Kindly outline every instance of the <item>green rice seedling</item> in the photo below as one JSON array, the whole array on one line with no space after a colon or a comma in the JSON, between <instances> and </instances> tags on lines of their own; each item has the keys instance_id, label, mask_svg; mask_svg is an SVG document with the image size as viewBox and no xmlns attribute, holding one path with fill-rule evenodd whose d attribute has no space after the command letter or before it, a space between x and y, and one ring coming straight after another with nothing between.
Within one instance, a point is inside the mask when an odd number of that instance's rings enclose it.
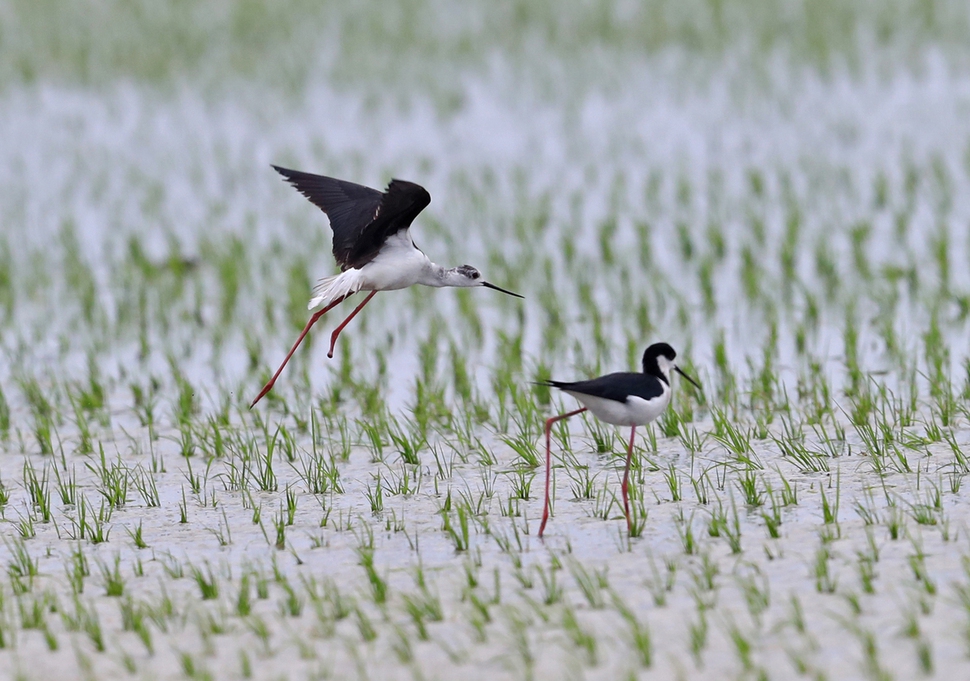
<instances>
[{"instance_id":1,"label":"green rice seedling","mask_svg":"<svg viewBox=\"0 0 970 681\"><path fill-rule=\"evenodd\" d=\"M188 652L179 652L179 666L184 677L193 681L212 681L213 677L212 673L202 663L197 663L194 657Z\"/></svg>"},{"instance_id":2,"label":"green rice seedling","mask_svg":"<svg viewBox=\"0 0 970 681\"><path fill-rule=\"evenodd\" d=\"M34 526L34 520L32 514L28 514L26 517L22 517L20 521L17 525L17 531L21 539L33 539L36 535L36 530Z\"/></svg>"},{"instance_id":3,"label":"green rice seedling","mask_svg":"<svg viewBox=\"0 0 970 681\"><path fill-rule=\"evenodd\" d=\"M681 415L674 409L667 409L662 414L658 421L661 433L665 438L673 438L680 437L682 428Z\"/></svg>"},{"instance_id":4,"label":"green rice seedling","mask_svg":"<svg viewBox=\"0 0 970 681\"><path fill-rule=\"evenodd\" d=\"M630 524L628 530L628 536L630 539L641 537L647 525L648 519L648 512L642 498L639 494L634 495L631 490L630 499Z\"/></svg>"},{"instance_id":5,"label":"green rice seedling","mask_svg":"<svg viewBox=\"0 0 970 681\"><path fill-rule=\"evenodd\" d=\"M159 389L161 388L161 383L153 377L149 382L147 390L140 385L133 382L129 384L133 399L135 413L142 427L147 428L150 433L154 432L154 426L156 422L155 415L155 407L157 406Z\"/></svg>"},{"instance_id":6,"label":"green rice seedling","mask_svg":"<svg viewBox=\"0 0 970 681\"><path fill-rule=\"evenodd\" d=\"M125 528L128 534L136 548L141 549L149 548L143 537L143 524L140 519L134 530L128 527Z\"/></svg>"},{"instance_id":7,"label":"green rice seedling","mask_svg":"<svg viewBox=\"0 0 970 681\"><path fill-rule=\"evenodd\" d=\"M140 603L136 602L129 596L119 601L123 630L134 632L145 647L150 656L154 653L154 646L146 607Z\"/></svg>"},{"instance_id":8,"label":"green rice seedling","mask_svg":"<svg viewBox=\"0 0 970 681\"><path fill-rule=\"evenodd\" d=\"M401 664L408 664L414 662L414 649L408 633L405 628L399 625L394 625L394 640L391 645L392 650Z\"/></svg>"},{"instance_id":9,"label":"green rice seedling","mask_svg":"<svg viewBox=\"0 0 970 681\"><path fill-rule=\"evenodd\" d=\"M594 452L598 454L612 454L623 449L616 447L616 436L615 429L602 424L596 420L586 418L584 413L583 417L584 427L594 444Z\"/></svg>"},{"instance_id":10,"label":"green rice seedling","mask_svg":"<svg viewBox=\"0 0 970 681\"><path fill-rule=\"evenodd\" d=\"M714 439L731 452L739 463L761 469L762 466L757 462L747 434L733 424L724 412L714 407L711 412L714 423L714 431L712 435Z\"/></svg>"},{"instance_id":11,"label":"green rice seedling","mask_svg":"<svg viewBox=\"0 0 970 681\"><path fill-rule=\"evenodd\" d=\"M926 564L926 556L923 550L921 541L916 538L911 536L911 541L913 546L914 552L907 557L914 578L922 589L930 596L935 596L937 592L937 587L935 582L930 576Z\"/></svg>"},{"instance_id":12,"label":"green rice seedling","mask_svg":"<svg viewBox=\"0 0 970 681\"><path fill-rule=\"evenodd\" d=\"M245 620L246 627L257 639L261 645L261 651L264 656L269 656L271 651L269 645L271 634L269 627L264 619L258 615L252 615Z\"/></svg>"},{"instance_id":13,"label":"green rice seedling","mask_svg":"<svg viewBox=\"0 0 970 681\"><path fill-rule=\"evenodd\" d=\"M666 482L671 496L671 501L677 502L682 500L682 491L680 479L676 469L672 463L668 465L668 469L665 471L664 476Z\"/></svg>"},{"instance_id":14,"label":"green rice seedling","mask_svg":"<svg viewBox=\"0 0 970 681\"><path fill-rule=\"evenodd\" d=\"M451 512L443 509L440 512L443 524L442 530L448 535L454 545L456 552L463 552L468 550L470 546L469 525L469 518L471 513L466 504L462 503L455 504L455 511L457 522L453 521Z\"/></svg>"},{"instance_id":15,"label":"green rice seedling","mask_svg":"<svg viewBox=\"0 0 970 681\"><path fill-rule=\"evenodd\" d=\"M931 643L924 637L920 637L916 642L916 650L919 667L922 673L928 676L933 675L934 669L933 657Z\"/></svg>"},{"instance_id":16,"label":"green rice seedling","mask_svg":"<svg viewBox=\"0 0 970 681\"><path fill-rule=\"evenodd\" d=\"M27 593L32 589L34 580L39 574L39 559L32 558L23 539L18 537L10 541L4 540L5 545L10 554L10 559L7 565L7 573L12 583L15 593Z\"/></svg>"},{"instance_id":17,"label":"green rice seedling","mask_svg":"<svg viewBox=\"0 0 970 681\"><path fill-rule=\"evenodd\" d=\"M766 530L770 538L775 539L780 538L780 527L783 521L781 510L781 506L776 499L773 490L768 485L767 492L769 503L766 509L762 511L761 516L765 523Z\"/></svg>"},{"instance_id":18,"label":"green rice seedling","mask_svg":"<svg viewBox=\"0 0 970 681\"><path fill-rule=\"evenodd\" d=\"M933 507L926 504L914 503L912 504L907 504L909 508L909 513L916 523L920 525L934 526L938 524L937 510Z\"/></svg>"},{"instance_id":19,"label":"green rice seedling","mask_svg":"<svg viewBox=\"0 0 970 681\"><path fill-rule=\"evenodd\" d=\"M898 540L905 529L905 519L902 511L894 504L889 507L889 517L886 524L889 535L892 540Z\"/></svg>"},{"instance_id":20,"label":"green rice seedling","mask_svg":"<svg viewBox=\"0 0 970 681\"><path fill-rule=\"evenodd\" d=\"M741 631L740 627L734 621L729 621L727 625L728 635L734 646L734 649L743 670L750 673L753 669L753 645L748 635Z\"/></svg>"},{"instance_id":21,"label":"green rice seedling","mask_svg":"<svg viewBox=\"0 0 970 681\"><path fill-rule=\"evenodd\" d=\"M293 526L297 509L298 499L296 491L292 487L288 485L285 490L286 520L286 524L289 526Z\"/></svg>"},{"instance_id":22,"label":"green rice seedling","mask_svg":"<svg viewBox=\"0 0 970 681\"><path fill-rule=\"evenodd\" d=\"M514 436L507 436L500 438L504 443L514 451L517 457L513 465L522 467L528 469L534 469L541 465L541 456L534 437L529 436L527 440L525 435L518 435Z\"/></svg>"},{"instance_id":23,"label":"green rice seedling","mask_svg":"<svg viewBox=\"0 0 970 681\"><path fill-rule=\"evenodd\" d=\"M75 551L72 552L68 563L65 568L72 592L75 597L84 591L84 579L90 575L90 569L81 544L79 543Z\"/></svg>"},{"instance_id":24,"label":"green rice seedling","mask_svg":"<svg viewBox=\"0 0 970 681\"><path fill-rule=\"evenodd\" d=\"M74 506L77 502L77 483L76 470L73 466L68 474L65 468L65 475L62 477L60 470L57 466L53 467L58 494L62 505L67 506Z\"/></svg>"},{"instance_id":25,"label":"green rice seedling","mask_svg":"<svg viewBox=\"0 0 970 681\"><path fill-rule=\"evenodd\" d=\"M272 437L266 440L267 444L265 451L260 455L257 447L253 461L255 465L254 478L258 490L264 492L275 492L278 488L278 480L273 467L273 463L274 455L279 435L279 427Z\"/></svg>"},{"instance_id":26,"label":"green rice seedling","mask_svg":"<svg viewBox=\"0 0 970 681\"><path fill-rule=\"evenodd\" d=\"M831 558L831 554L827 546L824 543L816 552L813 564L813 576L815 580L816 590L820 593L834 593L837 586L837 580L830 571L829 562Z\"/></svg>"},{"instance_id":27,"label":"green rice seedling","mask_svg":"<svg viewBox=\"0 0 970 681\"><path fill-rule=\"evenodd\" d=\"M139 476L132 476L132 481L135 487L142 499L144 504L150 508L156 508L160 506L160 497L158 488L153 474L149 471L142 470Z\"/></svg>"},{"instance_id":28,"label":"green rice seedling","mask_svg":"<svg viewBox=\"0 0 970 681\"><path fill-rule=\"evenodd\" d=\"M745 599L749 612L760 629L762 622L762 615L768 608L770 604L770 584L768 578L757 565L751 564L746 571L736 573L736 579Z\"/></svg>"},{"instance_id":29,"label":"green rice seedling","mask_svg":"<svg viewBox=\"0 0 970 681\"><path fill-rule=\"evenodd\" d=\"M836 477L835 499L831 503L825 493L823 484L819 486L823 516L823 521L826 525L833 524L838 524L838 519L840 499L841 479L840 471Z\"/></svg>"},{"instance_id":30,"label":"green rice seedling","mask_svg":"<svg viewBox=\"0 0 970 681\"><path fill-rule=\"evenodd\" d=\"M695 555L698 550L698 544L693 532L693 520L694 516L691 512L691 516L687 519L680 518L677 524L677 528L685 555Z\"/></svg>"},{"instance_id":31,"label":"green rice seedling","mask_svg":"<svg viewBox=\"0 0 970 681\"><path fill-rule=\"evenodd\" d=\"M48 613L57 611L57 600L55 594L50 591L46 591L34 597L23 596L17 597L17 606L21 628L27 630L47 631L49 626L47 620Z\"/></svg>"},{"instance_id":32,"label":"green rice seedling","mask_svg":"<svg viewBox=\"0 0 970 681\"><path fill-rule=\"evenodd\" d=\"M250 582L251 577L249 572L244 572L241 577L239 583L239 590L234 603L236 615L242 618L248 617L252 612L252 590Z\"/></svg>"},{"instance_id":33,"label":"green rice seedling","mask_svg":"<svg viewBox=\"0 0 970 681\"><path fill-rule=\"evenodd\" d=\"M40 521L45 523L50 522L52 516L51 495L49 481L49 471L46 465L43 474L39 479L29 459L25 459L23 469L24 485L27 492L31 510L39 514Z\"/></svg>"},{"instance_id":34,"label":"green rice seedling","mask_svg":"<svg viewBox=\"0 0 970 681\"><path fill-rule=\"evenodd\" d=\"M10 407L5 394L0 387L0 437L4 442L8 441L10 436L11 416Z\"/></svg>"},{"instance_id":35,"label":"green rice seedling","mask_svg":"<svg viewBox=\"0 0 970 681\"><path fill-rule=\"evenodd\" d=\"M708 536L715 538L721 537L723 533L723 528L728 524L727 513L722 503L719 501L716 508L712 507L710 510L711 517L708 523Z\"/></svg>"},{"instance_id":36,"label":"green rice seedling","mask_svg":"<svg viewBox=\"0 0 970 681\"><path fill-rule=\"evenodd\" d=\"M0 479L0 519L3 519L5 516L5 512L6 508L9 503L10 499L10 492L3 483Z\"/></svg>"},{"instance_id":37,"label":"green rice seedling","mask_svg":"<svg viewBox=\"0 0 970 681\"><path fill-rule=\"evenodd\" d=\"M98 482L96 489L110 507L117 508L124 506L127 502L130 479L130 473L128 469L122 462L120 456L114 464L107 464L103 443L99 443L99 458L97 463L87 463L86 466L90 472L96 476Z\"/></svg>"},{"instance_id":38,"label":"green rice seedling","mask_svg":"<svg viewBox=\"0 0 970 681\"><path fill-rule=\"evenodd\" d=\"M783 457L789 459L798 466L799 470L806 472L829 472L829 466L828 459L819 452L809 450L802 441L795 439L783 439L772 437L772 440L780 450Z\"/></svg>"},{"instance_id":39,"label":"green rice seedling","mask_svg":"<svg viewBox=\"0 0 970 681\"><path fill-rule=\"evenodd\" d=\"M575 500L593 499L595 491L595 480L597 475L590 475L591 471L590 466L576 464L574 465L566 465L564 469L571 480L570 488Z\"/></svg>"},{"instance_id":40,"label":"green rice seedling","mask_svg":"<svg viewBox=\"0 0 970 681\"><path fill-rule=\"evenodd\" d=\"M843 594L843 598L853 617L859 617L862 613L862 606L860 598L858 594L854 592Z\"/></svg>"},{"instance_id":41,"label":"green rice seedling","mask_svg":"<svg viewBox=\"0 0 970 681\"><path fill-rule=\"evenodd\" d=\"M325 458L321 455L314 454L311 458L302 460L302 467L296 471L309 493L317 495L328 494L342 494L344 490L341 483L339 470L333 457Z\"/></svg>"},{"instance_id":42,"label":"green rice seedling","mask_svg":"<svg viewBox=\"0 0 970 681\"><path fill-rule=\"evenodd\" d=\"M218 598L219 590L218 579L213 573L210 565L206 563L205 570L195 565L191 565L191 573L192 577L199 589L202 600L214 600Z\"/></svg>"},{"instance_id":43,"label":"green rice seedling","mask_svg":"<svg viewBox=\"0 0 970 681\"><path fill-rule=\"evenodd\" d=\"M391 478L391 483L388 489L392 494L402 496L412 496L420 491L422 476L421 474L422 468L403 464L401 467L401 472L400 476L394 475L394 468L390 469L389 474Z\"/></svg>"},{"instance_id":44,"label":"green rice seedling","mask_svg":"<svg viewBox=\"0 0 970 681\"><path fill-rule=\"evenodd\" d=\"M181 500L179 504L179 513L180 517L179 524L188 524L188 513L186 496L184 486L181 489Z\"/></svg>"},{"instance_id":45,"label":"green rice seedling","mask_svg":"<svg viewBox=\"0 0 970 681\"><path fill-rule=\"evenodd\" d=\"M171 579L176 580L184 578L184 569L182 563L169 554L163 558L161 562L166 575Z\"/></svg>"},{"instance_id":46,"label":"green rice seedling","mask_svg":"<svg viewBox=\"0 0 970 681\"><path fill-rule=\"evenodd\" d=\"M567 604L563 609L562 622L562 627L570 644L573 648L583 652L586 665L593 667L597 664L597 651L596 638L594 634L583 628L577 617L574 609Z\"/></svg>"},{"instance_id":47,"label":"green rice seedling","mask_svg":"<svg viewBox=\"0 0 970 681\"><path fill-rule=\"evenodd\" d=\"M874 634L871 630L865 629L855 624L848 624L847 628L859 641L862 646L863 658L863 671L868 678L875 679L882 681L887 681L892 678L891 674L879 663L879 652L876 638Z\"/></svg>"},{"instance_id":48,"label":"green rice seedling","mask_svg":"<svg viewBox=\"0 0 970 681\"><path fill-rule=\"evenodd\" d=\"M606 606L602 591L609 588L606 566L601 570L588 570L582 563L575 559L571 559L567 563L568 570L591 608L600 609Z\"/></svg>"},{"instance_id":49,"label":"green rice seedling","mask_svg":"<svg viewBox=\"0 0 970 681\"><path fill-rule=\"evenodd\" d=\"M104 633L97 610L93 604L85 606L78 596L74 601L74 613L62 612L62 619L67 630L83 632L88 638L97 652L104 652L106 648Z\"/></svg>"},{"instance_id":50,"label":"green rice seedling","mask_svg":"<svg viewBox=\"0 0 970 681\"><path fill-rule=\"evenodd\" d=\"M120 572L120 555L116 554L113 561L113 566L98 560L98 565L105 588L105 595L111 597L119 597L124 594L125 588L125 581Z\"/></svg>"},{"instance_id":51,"label":"green rice seedling","mask_svg":"<svg viewBox=\"0 0 970 681\"><path fill-rule=\"evenodd\" d=\"M430 590L424 578L423 570L419 564L414 573L415 581L419 589L418 594L403 594L403 598L405 610L418 632L418 639L424 641L429 640L426 622L441 622L444 618L443 608L439 596Z\"/></svg>"},{"instance_id":52,"label":"green rice seedling","mask_svg":"<svg viewBox=\"0 0 970 681\"><path fill-rule=\"evenodd\" d=\"M279 609L281 614L285 617L292 617L296 618L301 616L305 605L305 602L287 580L283 580L280 584L280 586L284 592L284 597L280 600Z\"/></svg>"},{"instance_id":53,"label":"green rice seedling","mask_svg":"<svg viewBox=\"0 0 970 681\"><path fill-rule=\"evenodd\" d=\"M530 643L528 633L531 622L528 618L523 616L518 609L510 605L504 608L503 613L509 629L512 650L521 664L523 678L529 679L534 678L534 670L536 662L535 656Z\"/></svg>"},{"instance_id":54,"label":"green rice seedling","mask_svg":"<svg viewBox=\"0 0 970 681\"><path fill-rule=\"evenodd\" d=\"M399 425L395 423L393 427L389 427L387 431L393 446L397 451L404 463L414 465L420 465L420 460L419 453L427 444L426 436L416 432L409 432Z\"/></svg>"},{"instance_id":55,"label":"green rice seedling","mask_svg":"<svg viewBox=\"0 0 970 681\"><path fill-rule=\"evenodd\" d=\"M863 501L856 500L854 503L854 510L867 527L880 524L881 520L878 512L874 506L874 501L871 489L863 489Z\"/></svg>"},{"instance_id":56,"label":"green rice seedling","mask_svg":"<svg viewBox=\"0 0 970 681\"><path fill-rule=\"evenodd\" d=\"M647 588L650 592L654 602L657 607L664 607L667 603L667 597L673 590L676 580L677 564L674 559L664 559L665 572L661 574L652 555L649 558L651 571L644 583Z\"/></svg>"},{"instance_id":57,"label":"green rice seedling","mask_svg":"<svg viewBox=\"0 0 970 681\"><path fill-rule=\"evenodd\" d=\"M613 593L613 603L614 607L628 626L632 646L640 665L645 668L652 667L653 655L652 638L649 628L646 623L640 621L635 614L617 594Z\"/></svg>"},{"instance_id":58,"label":"green rice seedling","mask_svg":"<svg viewBox=\"0 0 970 681\"><path fill-rule=\"evenodd\" d=\"M920 637L922 632L919 623L918 615L916 611L909 608L903 615L903 624L900 630L899 634L904 637L909 638L916 639Z\"/></svg>"},{"instance_id":59,"label":"green rice seedling","mask_svg":"<svg viewBox=\"0 0 970 681\"><path fill-rule=\"evenodd\" d=\"M228 519L225 507L222 507L222 518L217 528L206 528L216 539L220 546L224 547L232 544L232 537Z\"/></svg>"},{"instance_id":60,"label":"green rice seedling","mask_svg":"<svg viewBox=\"0 0 970 681\"><path fill-rule=\"evenodd\" d=\"M702 505L706 505L710 502L708 482L709 479L707 471L706 470L697 476L691 476L691 484L693 488L697 502Z\"/></svg>"},{"instance_id":61,"label":"green rice seedling","mask_svg":"<svg viewBox=\"0 0 970 681\"><path fill-rule=\"evenodd\" d=\"M535 474L525 470L519 469L507 475L510 483L511 498L527 501L531 498L531 486L535 478Z\"/></svg>"},{"instance_id":62,"label":"green rice seedling","mask_svg":"<svg viewBox=\"0 0 970 681\"><path fill-rule=\"evenodd\" d=\"M273 519L273 523L275 531L275 540L274 545L277 550L284 550L286 547L286 526L287 528L285 513L282 502L281 502L279 510Z\"/></svg>"},{"instance_id":63,"label":"green rice seedling","mask_svg":"<svg viewBox=\"0 0 970 681\"><path fill-rule=\"evenodd\" d=\"M797 485L790 483L780 470L777 470L782 485L781 490L781 505L784 507L798 505Z\"/></svg>"},{"instance_id":64,"label":"green rice seedling","mask_svg":"<svg viewBox=\"0 0 970 681\"><path fill-rule=\"evenodd\" d=\"M360 564L365 570L368 580L371 596L376 605L383 605L387 600L388 596L389 586L385 578L381 577L376 568L374 562L374 551L372 543L369 546L364 544L359 544L356 550Z\"/></svg>"},{"instance_id":65,"label":"green rice seedling","mask_svg":"<svg viewBox=\"0 0 970 681\"><path fill-rule=\"evenodd\" d=\"M384 503L384 489L382 483L381 472L379 471L372 476L376 484L373 488L368 484L366 490L365 495L369 503L372 514L378 515L383 511Z\"/></svg>"},{"instance_id":66,"label":"green rice seedling","mask_svg":"<svg viewBox=\"0 0 970 681\"><path fill-rule=\"evenodd\" d=\"M558 582L556 574L559 568L552 565L548 571L544 570L541 565L535 564L534 569L540 579L542 586L542 601L544 605L550 606L560 602L562 600L564 592L562 587Z\"/></svg>"},{"instance_id":67,"label":"green rice seedling","mask_svg":"<svg viewBox=\"0 0 970 681\"><path fill-rule=\"evenodd\" d=\"M688 626L690 652L696 667L701 668L703 663L702 654L708 643L708 620L704 610L698 610L698 618L696 622L691 622Z\"/></svg>"},{"instance_id":68,"label":"green rice seedling","mask_svg":"<svg viewBox=\"0 0 970 681\"><path fill-rule=\"evenodd\" d=\"M764 490L760 488L758 478L752 470L746 470L737 480L738 489L741 491L746 505L753 508L759 507L764 504L766 494ZM765 482L762 477L761 483Z\"/></svg>"},{"instance_id":69,"label":"green rice seedling","mask_svg":"<svg viewBox=\"0 0 970 681\"><path fill-rule=\"evenodd\" d=\"M366 612L358 605L354 607L355 622L362 641L366 642L370 642L376 639L378 635L377 631Z\"/></svg>"},{"instance_id":70,"label":"green rice seedling","mask_svg":"<svg viewBox=\"0 0 970 681\"><path fill-rule=\"evenodd\" d=\"M741 540L742 532L740 525L740 521L735 503L732 495L731 502L731 515L724 524L722 528L722 534L727 541L733 555L734 554L740 554L742 550Z\"/></svg>"}]
</instances>

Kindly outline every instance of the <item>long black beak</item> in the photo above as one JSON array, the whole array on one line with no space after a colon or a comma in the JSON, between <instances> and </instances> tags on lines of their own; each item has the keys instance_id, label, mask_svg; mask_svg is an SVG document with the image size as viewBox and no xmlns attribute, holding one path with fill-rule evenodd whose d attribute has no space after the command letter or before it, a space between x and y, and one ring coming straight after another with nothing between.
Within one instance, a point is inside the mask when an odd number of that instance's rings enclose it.
<instances>
[{"instance_id":1,"label":"long black beak","mask_svg":"<svg viewBox=\"0 0 970 681\"><path fill-rule=\"evenodd\" d=\"M701 386L694 380L690 377L677 366L675 365L673 368L674 370L693 385L699 390L702 390Z\"/></svg>"},{"instance_id":2,"label":"long black beak","mask_svg":"<svg viewBox=\"0 0 970 681\"><path fill-rule=\"evenodd\" d=\"M482 282L482 286L498 291L524 300L524 296L512 292L499 287L487 282Z\"/></svg>"}]
</instances>

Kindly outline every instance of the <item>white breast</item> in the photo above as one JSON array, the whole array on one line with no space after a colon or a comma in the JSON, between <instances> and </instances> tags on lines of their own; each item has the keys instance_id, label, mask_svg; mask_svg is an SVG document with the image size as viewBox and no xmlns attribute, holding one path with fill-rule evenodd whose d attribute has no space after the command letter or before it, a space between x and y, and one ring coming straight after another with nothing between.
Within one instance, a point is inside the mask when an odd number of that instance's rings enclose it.
<instances>
[{"instance_id":1,"label":"white breast","mask_svg":"<svg viewBox=\"0 0 970 681\"><path fill-rule=\"evenodd\" d=\"M662 395L649 400L634 396L627 397L626 403L570 391L566 391L588 408L591 413L599 419L609 424L621 426L642 426L653 421L661 415L669 403L671 395L670 387L664 384Z\"/></svg>"},{"instance_id":2,"label":"white breast","mask_svg":"<svg viewBox=\"0 0 970 681\"><path fill-rule=\"evenodd\" d=\"M394 290L406 288L417 284L431 264L426 255L414 246L408 230L404 230L389 237L376 257L361 268L362 290Z\"/></svg>"}]
</instances>

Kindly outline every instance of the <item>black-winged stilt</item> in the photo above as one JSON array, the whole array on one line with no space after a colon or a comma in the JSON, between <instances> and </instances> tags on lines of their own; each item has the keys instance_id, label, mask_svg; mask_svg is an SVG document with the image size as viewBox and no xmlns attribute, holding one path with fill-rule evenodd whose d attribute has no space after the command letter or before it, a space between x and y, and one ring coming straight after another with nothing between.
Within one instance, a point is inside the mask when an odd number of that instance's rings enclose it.
<instances>
[{"instance_id":1,"label":"black-winged stilt","mask_svg":"<svg viewBox=\"0 0 970 681\"><path fill-rule=\"evenodd\" d=\"M418 184L394 179L384 192L342 180L273 166L293 186L328 215L333 234L332 247L334 257L341 269L340 274L320 280L307 309L324 306L313 314L276 372L253 401L250 409L271 390L287 363L316 321L343 300L360 291L369 291L368 295L332 333L328 357L332 357L335 344L341 331L379 291L403 289L418 284L434 287L486 287L517 297L521 296L484 281L477 269L468 265L447 269L432 262L413 242L408 229L415 218L431 201L430 194Z\"/></svg>"},{"instance_id":2,"label":"black-winged stilt","mask_svg":"<svg viewBox=\"0 0 970 681\"><path fill-rule=\"evenodd\" d=\"M623 372L613 373L590 380L573 382L547 381L540 384L560 389L578 399L585 407L547 419L545 426L546 446L545 495L542 519L538 535L542 537L549 515L551 455L551 428L555 422L587 411L608 424L631 427L631 431L624 475L621 489L628 530L632 527L628 498L628 484L636 427L650 423L661 415L668 405L671 397L670 372L674 370L700 390L699 385L679 368L674 362L676 352L668 343L655 343L647 348L642 359L642 373Z\"/></svg>"}]
</instances>

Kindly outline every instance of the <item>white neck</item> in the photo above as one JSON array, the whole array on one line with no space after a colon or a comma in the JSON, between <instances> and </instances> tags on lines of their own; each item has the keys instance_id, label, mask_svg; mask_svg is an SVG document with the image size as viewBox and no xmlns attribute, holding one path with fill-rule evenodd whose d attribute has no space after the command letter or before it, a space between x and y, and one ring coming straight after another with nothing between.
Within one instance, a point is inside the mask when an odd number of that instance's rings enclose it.
<instances>
[{"instance_id":1,"label":"white neck","mask_svg":"<svg viewBox=\"0 0 970 681\"><path fill-rule=\"evenodd\" d=\"M447 269L428 260L422 269L418 283L430 287L443 287L447 285L444 281Z\"/></svg>"}]
</instances>

